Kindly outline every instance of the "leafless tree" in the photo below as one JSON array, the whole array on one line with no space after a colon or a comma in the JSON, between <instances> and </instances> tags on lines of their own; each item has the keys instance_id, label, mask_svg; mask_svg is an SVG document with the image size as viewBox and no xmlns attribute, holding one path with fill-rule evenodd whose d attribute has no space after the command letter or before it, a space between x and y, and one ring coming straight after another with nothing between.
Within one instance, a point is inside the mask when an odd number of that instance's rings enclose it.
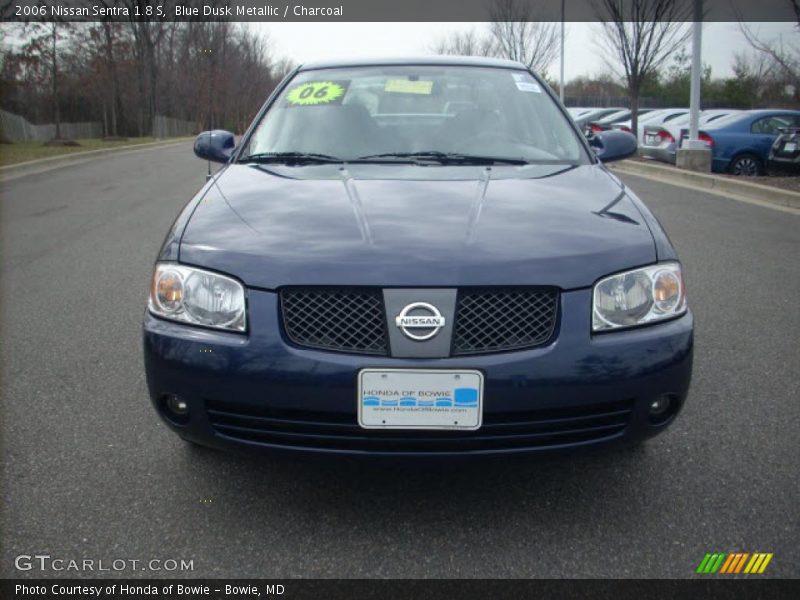
<instances>
[{"instance_id":1,"label":"leafless tree","mask_svg":"<svg viewBox=\"0 0 800 600\"><path fill-rule=\"evenodd\" d=\"M768 60L783 77L786 83L793 85L796 89L800 88L800 45L795 37L787 42L780 36L776 38L767 38L761 35L753 25L746 23L740 18L739 27L750 46ZM787 0L796 16L796 28L800 30L800 0Z\"/></svg>"},{"instance_id":2,"label":"leafless tree","mask_svg":"<svg viewBox=\"0 0 800 600\"><path fill-rule=\"evenodd\" d=\"M153 118L158 112L158 85L159 73L157 55L159 46L167 31L176 25L167 21L153 9L152 3L148 0L102 0L107 6L120 5L128 8L129 15L127 25L134 41L133 50L137 65L137 78L139 95L141 102L138 112L138 120L139 136L149 131L152 126ZM165 14L171 14L174 9L174 1L167 0L160 5Z\"/></svg>"},{"instance_id":3,"label":"leafless tree","mask_svg":"<svg viewBox=\"0 0 800 600\"><path fill-rule=\"evenodd\" d=\"M276 61L271 68L271 74L274 79L279 82L295 68L297 64L295 61L287 57L283 57Z\"/></svg>"},{"instance_id":4,"label":"leafless tree","mask_svg":"<svg viewBox=\"0 0 800 600\"><path fill-rule=\"evenodd\" d=\"M495 56L495 50L490 37L482 34L474 29L462 32L455 32L449 36L441 39L436 42L432 49L436 54L466 56Z\"/></svg>"},{"instance_id":5,"label":"leafless tree","mask_svg":"<svg viewBox=\"0 0 800 600\"><path fill-rule=\"evenodd\" d=\"M638 123L639 95L645 81L657 73L659 68L681 47L685 44L691 32L686 22L691 20L692 6L688 0L593 0L596 14L602 25L601 48L612 66L627 84L632 113L632 131L637 131Z\"/></svg>"},{"instance_id":6,"label":"leafless tree","mask_svg":"<svg viewBox=\"0 0 800 600\"><path fill-rule=\"evenodd\" d=\"M37 62L47 69L51 94L50 99L55 127L55 140L61 140L61 131L60 60L62 49L62 42L69 36L73 29L72 24L54 21L47 23L25 23L24 32L28 36L28 40L22 50L33 64Z\"/></svg>"},{"instance_id":7,"label":"leafless tree","mask_svg":"<svg viewBox=\"0 0 800 600\"><path fill-rule=\"evenodd\" d=\"M105 136L117 136L120 128L121 102L119 67L121 55L125 46L124 25L109 20L95 23L83 23L75 25L73 56L75 70L80 72L81 78L86 84L86 91L102 108Z\"/></svg>"},{"instance_id":8,"label":"leafless tree","mask_svg":"<svg viewBox=\"0 0 800 600\"><path fill-rule=\"evenodd\" d=\"M540 21L535 4L524 0L494 0L490 8L491 22L489 28L495 49L494 55L523 63L535 72L543 73L556 57L559 50L557 23Z\"/></svg>"},{"instance_id":9,"label":"leafless tree","mask_svg":"<svg viewBox=\"0 0 800 600\"><path fill-rule=\"evenodd\" d=\"M521 62L533 70L543 74L558 54L558 30L557 23L538 20L540 15L533 2L526 0L493 0L489 13L491 21L487 31L471 30L455 33L436 42L432 48L437 54L498 57Z\"/></svg>"},{"instance_id":10,"label":"leafless tree","mask_svg":"<svg viewBox=\"0 0 800 600\"><path fill-rule=\"evenodd\" d=\"M769 97L776 87L782 87L779 83L774 62L767 56L755 51L750 52L740 52L735 54L731 67L734 76L731 81L731 86L735 80L735 88L741 91L739 99L743 107L754 108L761 104L763 98Z\"/></svg>"}]
</instances>

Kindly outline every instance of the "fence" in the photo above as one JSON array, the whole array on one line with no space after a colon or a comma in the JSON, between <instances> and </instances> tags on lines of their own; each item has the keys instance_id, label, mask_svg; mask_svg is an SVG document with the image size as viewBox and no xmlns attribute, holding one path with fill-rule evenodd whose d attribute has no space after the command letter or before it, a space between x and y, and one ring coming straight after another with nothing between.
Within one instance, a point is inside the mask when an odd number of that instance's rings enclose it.
<instances>
[{"instance_id":1,"label":"fence","mask_svg":"<svg viewBox=\"0 0 800 600\"><path fill-rule=\"evenodd\" d=\"M565 98L565 105L569 107L599 108L612 107L630 108L630 97L626 96L594 96L590 95L582 96L573 96L567 95ZM647 97L640 97L639 102L640 108L671 108L681 105L670 104L661 98ZM714 100L703 100L701 107L703 110L717 108L737 108L748 109L752 107L748 106L731 106L729 102ZM683 106L688 108L688 100Z\"/></svg>"},{"instance_id":2,"label":"fence","mask_svg":"<svg viewBox=\"0 0 800 600\"><path fill-rule=\"evenodd\" d=\"M199 132L199 128L196 122L181 120L164 116L156 116L153 120L153 136L157 138L161 138L193 135Z\"/></svg>"},{"instance_id":3,"label":"fence","mask_svg":"<svg viewBox=\"0 0 800 600\"><path fill-rule=\"evenodd\" d=\"M56 128L55 124L34 125L21 116L0 110L0 135L11 141L45 141L55 138ZM82 122L78 123L60 123L61 137L73 139L98 138L103 136L103 127L101 122Z\"/></svg>"},{"instance_id":4,"label":"fence","mask_svg":"<svg viewBox=\"0 0 800 600\"><path fill-rule=\"evenodd\" d=\"M630 96L609 96L599 95L573 96L567 95L565 98L565 106L571 106L591 108L595 107L599 108L612 107L617 107L630 108ZM667 107L664 101L660 98L646 97L639 97L639 104L641 108L656 108Z\"/></svg>"}]
</instances>

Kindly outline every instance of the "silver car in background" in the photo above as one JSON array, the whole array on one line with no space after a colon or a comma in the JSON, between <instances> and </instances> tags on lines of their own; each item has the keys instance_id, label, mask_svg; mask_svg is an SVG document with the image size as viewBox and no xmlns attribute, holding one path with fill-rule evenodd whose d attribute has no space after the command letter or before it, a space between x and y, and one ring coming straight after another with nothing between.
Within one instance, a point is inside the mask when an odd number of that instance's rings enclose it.
<instances>
[{"instance_id":1,"label":"silver car in background","mask_svg":"<svg viewBox=\"0 0 800 600\"><path fill-rule=\"evenodd\" d=\"M633 132L631 120L618 123L613 126L616 129L620 129L629 133L636 133L637 141L640 146L643 144L644 127L650 125L660 125L681 117L689 113L689 108L668 108L654 110L645 114L638 119L638 123L637 132Z\"/></svg>"},{"instance_id":2,"label":"silver car in background","mask_svg":"<svg viewBox=\"0 0 800 600\"><path fill-rule=\"evenodd\" d=\"M660 124L652 124L646 123L643 129L642 139L639 144L639 154L644 157L672 164L676 164L676 156L683 130L689 127L689 113ZM741 111L730 109L713 109L700 112L699 125L703 126L722 118Z\"/></svg>"}]
</instances>

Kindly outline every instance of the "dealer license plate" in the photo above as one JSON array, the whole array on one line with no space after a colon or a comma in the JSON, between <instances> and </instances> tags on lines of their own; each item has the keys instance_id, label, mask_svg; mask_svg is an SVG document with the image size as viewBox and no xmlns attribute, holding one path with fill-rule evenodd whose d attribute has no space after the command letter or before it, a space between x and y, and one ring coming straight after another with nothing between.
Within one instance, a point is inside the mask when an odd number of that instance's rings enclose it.
<instances>
[{"instance_id":1,"label":"dealer license plate","mask_svg":"<svg viewBox=\"0 0 800 600\"><path fill-rule=\"evenodd\" d=\"M478 370L387 369L362 369L358 376L358 422L361 427L369 429L437 429L474 430L480 428L482 421L483 387L483 374Z\"/></svg>"}]
</instances>

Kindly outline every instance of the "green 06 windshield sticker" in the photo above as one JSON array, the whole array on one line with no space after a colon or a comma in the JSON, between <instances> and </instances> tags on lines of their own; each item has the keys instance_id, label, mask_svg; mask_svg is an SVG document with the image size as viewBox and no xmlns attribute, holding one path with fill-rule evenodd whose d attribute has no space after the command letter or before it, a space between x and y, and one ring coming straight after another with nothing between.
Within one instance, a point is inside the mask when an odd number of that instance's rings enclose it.
<instances>
[{"instance_id":1,"label":"green 06 windshield sticker","mask_svg":"<svg viewBox=\"0 0 800 600\"><path fill-rule=\"evenodd\" d=\"M325 104L340 104L346 92L349 81L319 81L300 84L290 89L286 96L286 101L289 106L305 106Z\"/></svg>"}]
</instances>

